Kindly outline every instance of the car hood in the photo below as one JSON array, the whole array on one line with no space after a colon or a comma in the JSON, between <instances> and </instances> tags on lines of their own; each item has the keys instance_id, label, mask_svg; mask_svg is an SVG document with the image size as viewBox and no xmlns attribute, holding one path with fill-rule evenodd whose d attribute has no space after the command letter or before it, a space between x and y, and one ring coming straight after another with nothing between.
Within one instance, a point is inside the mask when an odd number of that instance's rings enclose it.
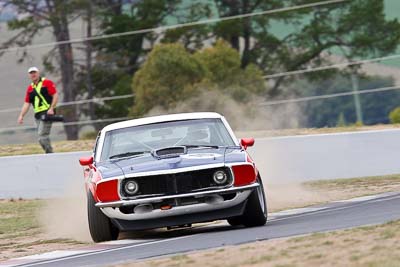
<instances>
[{"instance_id":1,"label":"car hood","mask_svg":"<svg viewBox=\"0 0 400 267\"><path fill-rule=\"evenodd\" d=\"M99 163L98 166L99 171L101 171L103 179L105 179L117 176L128 176L140 173L147 172L168 170L192 167L200 167L205 165L218 164L224 165L226 164L246 161L246 152L238 148L220 148L216 149L212 148L198 148L194 149L188 149L187 153L175 157L162 159L155 157L151 154L146 154L136 157L128 158L110 162Z\"/></svg>"}]
</instances>

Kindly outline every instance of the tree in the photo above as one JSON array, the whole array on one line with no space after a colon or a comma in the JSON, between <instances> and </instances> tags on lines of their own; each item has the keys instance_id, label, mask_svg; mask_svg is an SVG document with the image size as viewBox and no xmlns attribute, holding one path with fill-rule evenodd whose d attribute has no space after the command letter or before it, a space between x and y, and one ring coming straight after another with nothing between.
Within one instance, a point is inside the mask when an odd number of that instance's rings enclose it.
<instances>
[{"instance_id":1,"label":"tree","mask_svg":"<svg viewBox=\"0 0 400 267\"><path fill-rule=\"evenodd\" d=\"M149 55L146 61L138 72L135 74L132 85L135 96L135 103L133 113L139 115L146 114L153 106L160 106L167 109L174 106L179 99L185 99L193 95L195 89L193 85L202 81L205 76L206 69L195 57L186 51L184 47L178 44L165 44L156 46Z\"/></svg>"},{"instance_id":2,"label":"tree","mask_svg":"<svg viewBox=\"0 0 400 267\"><path fill-rule=\"evenodd\" d=\"M46 29L51 29L55 40L63 43L55 46L48 54L43 56L46 69L51 72L60 74L63 92L63 102L69 102L78 99L92 98L96 96L110 96L120 92L130 93L130 87L126 77L130 77L137 70L145 55L158 35L150 34L144 34L108 39L100 41L87 41L78 45L74 49L70 41L70 23L80 18L86 22L86 37L92 37L94 26L98 34L104 33L109 34L139 29L156 27L162 23L166 15L170 14L175 5L180 0L149 0L143 1L99 0L95 1L87 0L64 1L60 0L31 1L23 0L6 0L3 5L10 5L16 8L18 13L23 15L9 22L9 29L20 31L14 36L4 43L2 48L17 45L23 47L32 43L33 37ZM86 108L81 110L92 119L100 115L105 115L109 117L117 113L126 115L126 109L119 107L127 100L119 100L112 103L105 103L106 107L100 107L92 103ZM123 80L107 86L94 82L93 75L98 75L100 71L109 78L119 77ZM67 107L61 107L67 121L78 121L78 106L74 105ZM79 127L74 125L65 127L68 139L74 139L78 138ZM85 60L82 64L73 57L77 50L84 50ZM20 60L24 59L29 51L25 50ZM93 125L98 129L100 125Z\"/></svg>"},{"instance_id":3,"label":"tree","mask_svg":"<svg viewBox=\"0 0 400 267\"><path fill-rule=\"evenodd\" d=\"M230 43L232 47L241 52L241 65L243 69L250 63L255 64L261 68L265 74L289 71L329 64L329 54L336 51L348 60L388 54L396 49L400 39L400 25L396 18L391 20L385 18L384 0L354 0L340 3L271 14L224 21L217 23L212 27L204 28L199 28L199 38L222 38ZM320 2L317 0L290 0L286 1L274 0L261 1L257 0L213 0L219 17L224 17L280 8L287 6L294 6L307 3ZM276 97L282 93L282 84L292 81L294 76L276 78L273 86L265 97ZM334 71L323 71L303 76L311 80L324 79L333 75ZM170 34L176 40L188 40L184 36L192 36L192 42L196 42L193 38L195 29L191 28L186 31L180 30L181 36ZM205 29L210 31L204 34Z\"/></svg>"},{"instance_id":4,"label":"tree","mask_svg":"<svg viewBox=\"0 0 400 267\"><path fill-rule=\"evenodd\" d=\"M400 107L396 107L396 108L392 110L389 114L390 123L395 124L396 124L400 123Z\"/></svg>"},{"instance_id":5,"label":"tree","mask_svg":"<svg viewBox=\"0 0 400 267\"><path fill-rule=\"evenodd\" d=\"M209 42L213 37L211 24L205 24L201 25L171 29L163 33L162 39L160 41L163 43L173 43L178 42L184 46L189 51L194 52L199 49L203 48L205 43ZM197 0L195 1L181 1L174 11L174 13L170 16L175 20L174 23L179 24L195 21L200 21L213 15L212 1L207 1Z\"/></svg>"},{"instance_id":6,"label":"tree","mask_svg":"<svg viewBox=\"0 0 400 267\"><path fill-rule=\"evenodd\" d=\"M268 90L262 76L262 72L256 65L252 64L247 65L245 69L241 68L241 63L240 54L226 42L219 39L214 46L201 50L195 53L194 56L207 70L205 79L214 84L221 90L231 95L235 100L240 102L247 100L250 95L264 93Z\"/></svg>"},{"instance_id":7,"label":"tree","mask_svg":"<svg viewBox=\"0 0 400 267\"><path fill-rule=\"evenodd\" d=\"M131 87L132 77L121 70L108 70L97 63L91 68L89 75L86 71L78 72L75 85L79 88L80 98L83 99L89 98L87 92L87 76L90 75L92 81L91 84L94 98L98 98L118 96L122 96L132 94ZM80 105L80 110L81 114L88 116L93 113L93 119L113 119L127 117L133 102L132 97L127 97L118 99L102 101L103 102L91 102L92 104L93 111L90 110L90 105L84 104ZM96 131L97 131L104 127L105 123L100 123L95 121L92 125Z\"/></svg>"},{"instance_id":8,"label":"tree","mask_svg":"<svg viewBox=\"0 0 400 267\"><path fill-rule=\"evenodd\" d=\"M96 97L105 97L109 96L131 94L131 79L133 75L138 69L144 60L147 54L153 47L155 41L160 35L153 33L145 33L106 39L91 42L91 45L95 59L91 68L82 68L76 80L76 85L79 90L79 97L84 98L88 97L91 88L92 95ZM95 21L99 27L99 30L105 34L112 34L149 28L153 28L163 24L166 17L173 12L179 0L157 0L135 1L128 2L117 0L101 0L96 7ZM82 109L83 113L89 115L95 113L93 117L110 118L123 117L127 116L132 103L132 98L109 101L105 102L100 105L94 105L92 112L89 107ZM99 130L103 124L95 124L94 127ZM87 77L92 77L90 88Z\"/></svg>"},{"instance_id":9,"label":"tree","mask_svg":"<svg viewBox=\"0 0 400 267\"><path fill-rule=\"evenodd\" d=\"M205 91L217 91L221 94L233 98L239 102L244 102L249 99L252 94L264 93L265 87L260 70L253 65L249 65L245 70L241 69L240 64L240 57L237 51L233 49L227 44L223 42L217 42L217 44L213 47L202 50L192 54L179 44L165 44L157 45L150 53L147 59L139 71L135 74L132 85L133 91L135 95L135 104L133 108L133 114L137 116L145 114L153 108L157 106L167 110L175 108L177 104L194 97L195 98L201 93Z\"/></svg>"}]
</instances>

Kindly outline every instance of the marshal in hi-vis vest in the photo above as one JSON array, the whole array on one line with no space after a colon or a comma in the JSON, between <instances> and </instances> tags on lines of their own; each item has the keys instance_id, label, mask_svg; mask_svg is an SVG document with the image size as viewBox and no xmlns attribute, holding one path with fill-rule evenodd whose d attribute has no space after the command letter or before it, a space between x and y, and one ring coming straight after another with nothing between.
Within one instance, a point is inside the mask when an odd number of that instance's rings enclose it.
<instances>
[{"instance_id":1,"label":"marshal in hi-vis vest","mask_svg":"<svg viewBox=\"0 0 400 267\"><path fill-rule=\"evenodd\" d=\"M41 78L41 79L36 86L33 82L31 85L35 92L36 93L34 97L33 104L34 112L37 113L41 112L46 111L50 108L50 105L43 95L41 93L41 89L45 78Z\"/></svg>"}]
</instances>

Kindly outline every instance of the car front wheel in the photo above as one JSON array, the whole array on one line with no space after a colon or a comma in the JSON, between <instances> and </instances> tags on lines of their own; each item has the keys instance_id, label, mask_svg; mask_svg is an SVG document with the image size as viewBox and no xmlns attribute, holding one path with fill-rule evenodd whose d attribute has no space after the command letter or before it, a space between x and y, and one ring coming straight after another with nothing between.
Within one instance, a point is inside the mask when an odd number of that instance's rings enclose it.
<instances>
[{"instance_id":1,"label":"car front wheel","mask_svg":"<svg viewBox=\"0 0 400 267\"><path fill-rule=\"evenodd\" d=\"M228 223L233 226L242 225L248 227L261 226L266 224L267 218L267 207L264 189L262 183L261 178L257 178L257 182L261 185L252 192L248 198L245 209L243 215L236 217L228 219Z\"/></svg>"},{"instance_id":2,"label":"car front wheel","mask_svg":"<svg viewBox=\"0 0 400 267\"><path fill-rule=\"evenodd\" d=\"M88 196L87 208L88 214L88 220L90 233L92 238L94 242L100 242L114 240L118 238L119 233L119 229L114 226L111 221L99 208L95 206L96 203L91 193L89 191Z\"/></svg>"}]
</instances>

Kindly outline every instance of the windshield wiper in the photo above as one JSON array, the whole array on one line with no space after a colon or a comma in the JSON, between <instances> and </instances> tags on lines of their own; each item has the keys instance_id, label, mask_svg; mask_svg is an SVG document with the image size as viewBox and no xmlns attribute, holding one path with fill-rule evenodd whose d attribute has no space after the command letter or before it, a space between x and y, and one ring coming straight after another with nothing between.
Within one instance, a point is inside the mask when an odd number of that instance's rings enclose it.
<instances>
[{"instance_id":1,"label":"windshield wiper","mask_svg":"<svg viewBox=\"0 0 400 267\"><path fill-rule=\"evenodd\" d=\"M136 156L141 155L146 153L150 153L150 151L137 151L135 152L127 152L114 155L109 157L109 159L123 158Z\"/></svg>"},{"instance_id":2,"label":"windshield wiper","mask_svg":"<svg viewBox=\"0 0 400 267\"><path fill-rule=\"evenodd\" d=\"M214 145L181 145L187 148L213 148L217 149L221 147L220 146Z\"/></svg>"}]
</instances>

